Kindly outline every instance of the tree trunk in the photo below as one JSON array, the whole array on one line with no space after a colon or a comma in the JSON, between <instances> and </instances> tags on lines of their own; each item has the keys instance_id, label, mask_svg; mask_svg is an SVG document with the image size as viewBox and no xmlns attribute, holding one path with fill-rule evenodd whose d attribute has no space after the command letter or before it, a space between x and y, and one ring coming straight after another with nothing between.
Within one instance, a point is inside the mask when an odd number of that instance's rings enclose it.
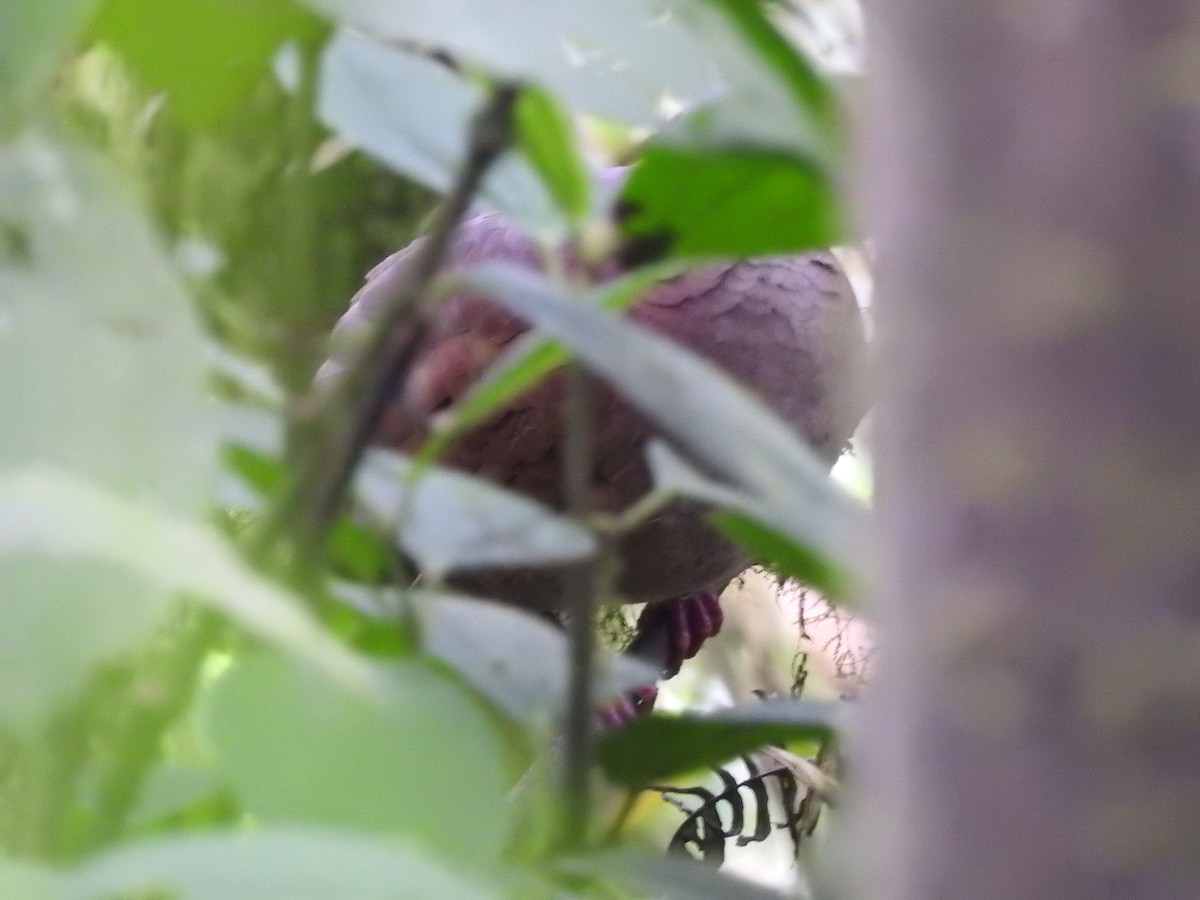
<instances>
[{"instance_id":1,"label":"tree trunk","mask_svg":"<svg viewBox=\"0 0 1200 900\"><path fill-rule=\"evenodd\" d=\"M878 332L884 367L878 434L883 653L857 748L861 768L857 852L872 856L866 896L900 900L1019 898L1200 898L1200 11L1185 0L877 0L871 5L873 88L869 137L866 221L879 249Z\"/></svg>"}]
</instances>

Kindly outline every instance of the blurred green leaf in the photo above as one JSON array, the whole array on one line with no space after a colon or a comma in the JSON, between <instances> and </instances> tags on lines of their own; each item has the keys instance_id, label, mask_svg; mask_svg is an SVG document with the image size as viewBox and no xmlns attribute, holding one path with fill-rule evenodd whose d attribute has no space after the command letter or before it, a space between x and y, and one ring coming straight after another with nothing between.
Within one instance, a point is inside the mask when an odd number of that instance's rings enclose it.
<instances>
[{"instance_id":1,"label":"blurred green leaf","mask_svg":"<svg viewBox=\"0 0 1200 900\"><path fill-rule=\"evenodd\" d=\"M63 889L51 896L75 898L158 896L165 889L180 900L264 900L271 897L292 900L327 900L338 896L359 900L484 900L505 896L501 890L478 883L458 869L453 871L424 851L396 840L310 826L306 827L272 827L248 833L242 830L172 837L116 848L78 865L62 877Z\"/></svg>"},{"instance_id":2,"label":"blurred green leaf","mask_svg":"<svg viewBox=\"0 0 1200 900\"><path fill-rule=\"evenodd\" d=\"M648 445L646 453L656 490L702 502L717 508L710 518L716 526L750 553L754 560L781 575L798 579L803 583L819 588L831 599L846 600L851 598L851 586L845 572L793 538L771 521L770 517L752 495L713 480L697 471L662 441L655 440Z\"/></svg>"},{"instance_id":3,"label":"blurred green leaf","mask_svg":"<svg viewBox=\"0 0 1200 900\"><path fill-rule=\"evenodd\" d=\"M777 30L765 13L768 3L764 0L706 0L711 4L718 7L726 14L738 33L756 49L758 55L790 89L799 107L806 111L823 128L828 129L834 108L834 97L827 82L800 50Z\"/></svg>"},{"instance_id":4,"label":"blurred green leaf","mask_svg":"<svg viewBox=\"0 0 1200 900\"><path fill-rule=\"evenodd\" d=\"M557 720L565 707L569 673L567 638L563 630L525 611L474 598L417 592L414 597L421 628L423 650L461 674L470 684L520 722L543 725ZM599 704L633 688L655 683L659 673L651 666L626 656L601 658L592 692Z\"/></svg>"},{"instance_id":5,"label":"blurred green leaf","mask_svg":"<svg viewBox=\"0 0 1200 900\"><path fill-rule=\"evenodd\" d=\"M367 451L355 480L355 495L376 522L392 527L397 541L435 581L453 571L491 567L556 563L579 559L594 552L596 542L586 528L526 497L467 474L444 469L425 469L413 480L414 464L403 456L380 448Z\"/></svg>"},{"instance_id":6,"label":"blurred green leaf","mask_svg":"<svg viewBox=\"0 0 1200 900\"><path fill-rule=\"evenodd\" d=\"M818 588L829 600L844 601L853 597L843 573L820 557L778 530L748 515L726 511L712 513L710 519L720 530L747 551L753 560L778 575L797 580L803 584Z\"/></svg>"},{"instance_id":7,"label":"blurred green leaf","mask_svg":"<svg viewBox=\"0 0 1200 900\"><path fill-rule=\"evenodd\" d=\"M323 122L352 144L427 187L444 192L450 187L465 159L470 118L484 102L484 92L435 61L381 45L358 34L340 30L329 43L322 56L318 103L319 114ZM534 233L550 239L565 237L567 224L542 181L523 156L507 152L487 174L480 192L482 199Z\"/></svg>"},{"instance_id":8,"label":"blurred green leaf","mask_svg":"<svg viewBox=\"0 0 1200 900\"><path fill-rule=\"evenodd\" d=\"M519 148L541 177L560 208L573 225L579 225L589 213L593 191L586 164L579 152L571 119L550 92L534 87L526 87L521 91L514 109Z\"/></svg>"},{"instance_id":9,"label":"blurred green leaf","mask_svg":"<svg viewBox=\"0 0 1200 900\"><path fill-rule=\"evenodd\" d=\"M650 896L667 900L784 900L789 896L733 876L723 874L698 862L669 856L653 855L617 850L563 860L559 865L568 872L590 875L609 883L616 883L634 887Z\"/></svg>"},{"instance_id":10,"label":"blurred green leaf","mask_svg":"<svg viewBox=\"0 0 1200 900\"><path fill-rule=\"evenodd\" d=\"M250 90L280 46L289 38L307 39L319 32L320 23L289 0L126 0L104 0L93 26L95 36L109 43L134 67L151 88L167 92L170 108L182 123L193 128L205 128L215 124Z\"/></svg>"},{"instance_id":11,"label":"blurred green leaf","mask_svg":"<svg viewBox=\"0 0 1200 900\"><path fill-rule=\"evenodd\" d=\"M67 473L44 467L30 467L0 477L0 571L22 590L5 591L2 614L8 617L4 642L26 642L21 655L5 654L0 697L28 711L52 698L49 693L148 630L167 598L177 594L195 595L245 626L317 665L344 684L366 694L379 689L376 675L366 662L336 642L290 594L247 568L230 545L210 527L171 517ZM61 667L37 681L41 668ZM72 584L80 586L80 592L63 594ZM83 586L86 576L103 576ZM10 672L9 659L21 666Z\"/></svg>"},{"instance_id":12,"label":"blurred green leaf","mask_svg":"<svg viewBox=\"0 0 1200 900\"><path fill-rule=\"evenodd\" d=\"M266 654L244 660L217 685L211 711L212 732L219 751L218 765L228 773L247 809L268 822L314 822L395 831L450 852L468 846L482 869L495 862L507 835L503 793L507 786L501 768L497 734L469 695L423 664L409 660L386 667L387 691L382 703L349 696L326 679Z\"/></svg>"},{"instance_id":13,"label":"blurred green leaf","mask_svg":"<svg viewBox=\"0 0 1200 900\"><path fill-rule=\"evenodd\" d=\"M32 132L0 147L0 224L6 239L0 255L0 418L6 430L0 449L0 583L5 585L0 612L5 617L0 718L28 719L43 712L79 685L95 664L132 645L154 625L168 592L139 530L151 519L187 519L206 510L215 467L215 426L204 391L203 342L184 295L147 222L123 201L114 172L98 159Z\"/></svg>"},{"instance_id":14,"label":"blurred green leaf","mask_svg":"<svg viewBox=\"0 0 1200 900\"><path fill-rule=\"evenodd\" d=\"M49 548L40 551L30 548L16 555L0 551L0 579L5 587L0 596L0 689L0 725L33 723L80 687L95 665L136 644L157 622L166 600L161 591L135 571L110 560L64 559ZM7 528L9 516L16 511L0 486L0 520ZM15 536L6 534L0 541L10 545Z\"/></svg>"},{"instance_id":15,"label":"blurred green leaf","mask_svg":"<svg viewBox=\"0 0 1200 900\"><path fill-rule=\"evenodd\" d=\"M135 823L147 823L165 816L178 813L216 795L226 788L226 784L217 771L211 768L198 768L172 764L165 764L155 768L150 774L142 788L135 807L130 814L130 819Z\"/></svg>"},{"instance_id":16,"label":"blurred green leaf","mask_svg":"<svg viewBox=\"0 0 1200 900\"><path fill-rule=\"evenodd\" d=\"M731 100L722 106L730 129L741 141L798 151L813 150L813 109L796 101L803 61L781 55L780 38L761 31L772 28L758 9L747 15L719 4L691 3L672 7L666 14L659 0L580 0L567 4L551 0L527 0L519 4L497 0L306 0L309 5L370 34L442 49L497 76L537 84L551 91L572 109L637 126L658 126L679 106L687 107L717 97Z\"/></svg>"},{"instance_id":17,"label":"blurred green leaf","mask_svg":"<svg viewBox=\"0 0 1200 900\"><path fill-rule=\"evenodd\" d=\"M602 735L598 749L598 759L606 774L617 782L633 787L639 787L698 769L722 764L741 754L769 745L826 736L833 730L838 708L835 704L798 700L777 700L737 707L706 715L650 716L634 721L625 727Z\"/></svg>"},{"instance_id":18,"label":"blurred green leaf","mask_svg":"<svg viewBox=\"0 0 1200 900\"><path fill-rule=\"evenodd\" d=\"M569 103L618 120L647 125L659 120L657 105L663 92L697 96L713 89L714 75L709 50L676 19L662 15L662 10L652 0L581 0L566 5L552 0L528 0L517 5L505 0L408 0L404 4L383 0L306 0L307 4L344 23L382 37L407 39L421 46L441 47L500 76L546 85ZM723 21L723 15L713 10L706 19Z\"/></svg>"},{"instance_id":19,"label":"blurred green leaf","mask_svg":"<svg viewBox=\"0 0 1200 900\"><path fill-rule=\"evenodd\" d=\"M746 257L779 254L832 246L846 239L839 196L827 172L811 160L772 150L719 150L655 143L646 149L638 166L633 169L618 205L618 217L632 245L625 252L630 261L675 257Z\"/></svg>"},{"instance_id":20,"label":"blurred green leaf","mask_svg":"<svg viewBox=\"0 0 1200 900\"><path fill-rule=\"evenodd\" d=\"M438 289L447 294L463 290L478 291L494 298L547 333L570 345L585 365L618 388L627 399L651 417L696 458L752 498L754 514L849 574L860 558L858 552L864 521L860 506L828 477L827 468L761 401L709 363L663 337L604 310L563 296L546 278L528 270L494 263L439 278Z\"/></svg>"},{"instance_id":21,"label":"blurred green leaf","mask_svg":"<svg viewBox=\"0 0 1200 900\"><path fill-rule=\"evenodd\" d=\"M0 469L33 461L86 473L123 492L190 515L206 508L216 470L216 426L205 388L204 343L187 298L145 218L124 202L115 170L97 158L31 133L0 147L0 227L7 238L0 252L0 351L0 416L6 436L0 444Z\"/></svg>"},{"instance_id":22,"label":"blurred green leaf","mask_svg":"<svg viewBox=\"0 0 1200 900\"><path fill-rule=\"evenodd\" d=\"M0 7L0 132L5 132L21 121L21 114L27 111L35 93L49 81L55 67L85 24L97 0L55 0L51 3L34 0L6 0Z\"/></svg>"},{"instance_id":23,"label":"blurred green leaf","mask_svg":"<svg viewBox=\"0 0 1200 900\"><path fill-rule=\"evenodd\" d=\"M0 897L28 900L60 900L64 895L64 885L58 873L46 867L21 860L13 860L0 857Z\"/></svg>"}]
</instances>

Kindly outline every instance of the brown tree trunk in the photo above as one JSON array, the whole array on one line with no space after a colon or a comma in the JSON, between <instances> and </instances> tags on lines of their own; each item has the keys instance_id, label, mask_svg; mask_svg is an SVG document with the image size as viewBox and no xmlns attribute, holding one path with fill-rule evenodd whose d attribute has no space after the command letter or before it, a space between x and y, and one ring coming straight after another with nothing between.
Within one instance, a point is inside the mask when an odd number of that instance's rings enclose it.
<instances>
[{"instance_id":1,"label":"brown tree trunk","mask_svg":"<svg viewBox=\"0 0 1200 900\"><path fill-rule=\"evenodd\" d=\"M1182 0L878 0L870 5L873 81L865 220L879 248L878 333L885 364L878 433L883 653L860 737L860 854L874 856L867 896L899 900L1018 898L1200 898L1200 7Z\"/></svg>"}]
</instances>

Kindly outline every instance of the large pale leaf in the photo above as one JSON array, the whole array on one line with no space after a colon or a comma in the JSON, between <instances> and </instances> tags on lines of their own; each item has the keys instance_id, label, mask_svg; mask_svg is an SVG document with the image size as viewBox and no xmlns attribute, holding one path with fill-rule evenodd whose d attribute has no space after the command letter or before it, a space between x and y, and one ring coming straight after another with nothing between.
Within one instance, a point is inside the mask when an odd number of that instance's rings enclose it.
<instances>
[{"instance_id":1,"label":"large pale leaf","mask_svg":"<svg viewBox=\"0 0 1200 900\"><path fill-rule=\"evenodd\" d=\"M330 675L362 692L379 691L377 675L367 663L334 641L299 603L277 586L247 569L231 546L210 527L166 514L60 470L32 466L0 476L0 569L3 573L0 613L6 627L0 633L0 720L26 720L61 699L99 662L130 645L151 628L168 597L184 593L205 600L253 630L321 667Z\"/></svg>"},{"instance_id":2,"label":"large pale leaf","mask_svg":"<svg viewBox=\"0 0 1200 900\"><path fill-rule=\"evenodd\" d=\"M383 702L350 696L325 679L274 656L263 655L243 661L219 683L210 713L219 766L228 773L244 805L265 822L315 822L402 833L448 850L470 847L472 858L482 866L497 859L506 834L503 794L506 787L496 733L469 695L423 663L407 661L386 668L387 688Z\"/></svg>"},{"instance_id":3,"label":"large pale leaf","mask_svg":"<svg viewBox=\"0 0 1200 900\"><path fill-rule=\"evenodd\" d=\"M185 294L145 219L118 192L119 177L97 159L32 133L0 147L0 203L5 247L0 256L0 417L6 436L0 444L0 469L28 461L52 463L94 476L111 487L187 514L200 510L207 501L215 471L215 427L205 391L204 344Z\"/></svg>"},{"instance_id":4,"label":"large pale leaf","mask_svg":"<svg viewBox=\"0 0 1200 900\"><path fill-rule=\"evenodd\" d=\"M164 889L180 900L262 900L267 897L294 900L328 900L337 896L362 900L485 900L505 896L500 887L485 885L433 858L428 852L398 840L310 826L306 827L274 827L248 832L243 830L174 836L126 846L106 852L67 871L57 881L58 890L48 896L70 900L90 900L118 896L161 896ZM38 895L13 894L33 900Z\"/></svg>"},{"instance_id":5,"label":"large pale leaf","mask_svg":"<svg viewBox=\"0 0 1200 900\"><path fill-rule=\"evenodd\" d=\"M373 42L359 34L341 31L328 43L322 58L317 110L322 120L350 143L433 190L447 191L461 168L466 156L470 118L484 102L484 91L434 61ZM535 233L552 238L566 234L567 221L536 172L522 156L509 151L496 164L484 181L480 198Z\"/></svg>"},{"instance_id":6,"label":"large pale leaf","mask_svg":"<svg viewBox=\"0 0 1200 900\"><path fill-rule=\"evenodd\" d=\"M99 160L32 132L0 146L0 375L0 416L6 436L0 444L0 610L7 625L0 640L0 719L24 720L41 713L72 690L95 663L132 644L152 626L167 594L161 578L145 570L156 565L127 520L188 519L206 508L215 465L215 431L205 395L201 337L184 295L149 226L115 189L120 180Z\"/></svg>"},{"instance_id":7,"label":"large pale leaf","mask_svg":"<svg viewBox=\"0 0 1200 900\"><path fill-rule=\"evenodd\" d=\"M621 390L629 400L653 418L694 457L754 498L754 515L848 571L857 560L862 523L861 509L827 474L826 468L762 402L707 362L665 338L602 309L566 297L541 274L509 266L490 264L444 277L439 288L447 293L472 289L487 294L569 346L587 366Z\"/></svg>"},{"instance_id":8,"label":"large pale leaf","mask_svg":"<svg viewBox=\"0 0 1200 900\"><path fill-rule=\"evenodd\" d=\"M658 125L672 105L727 95L738 99L729 106L740 109L738 126L746 141L798 149L812 146L811 114L798 103L792 82L795 73L780 68L775 47L766 48L759 35L746 30L719 5L683 0L578 0L569 4L550 0L406 0L307 0L308 4L342 21L381 37L403 39L447 49L500 75L535 82L551 89L575 108L636 125Z\"/></svg>"},{"instance_id":9,"label":"large pale leaf","mask_svg":"<svg viewBox=\"0 0 1200 900\"><path fill-rule=\"evenodd\" d=\"M594 538L585 528L527 498L468 475L444 469L425 469L416 480L412 478L414 463L388 450L368 450L355 481L355 492L361 504L377 521L393 526L398 543L435 579L457 570L566 562L584 557L595 551Z\"/></svg>"},{"instance_id":10,"label":"large pale leaf","mask_svg":"<svg viewBox=\"0 0 1200 900\"><path fill-rule=\"evenodd\" d=\"M556 720L565 708L569 677L568 642L564 631L530 614L488 601L418 591L414 607L421 623L422 648L457 671L482 693L519 721L544 724ZM653 684L659 676L654 668L633 658L604 656L599 661L593 693L598 705L632 688Z\"/></svg>"},{"instance_id":11,"label":"large pale leaf","mask_svg":"<svg viewBox=\"0 0 1200 900\"><path fill-rule=\"evenodd\" d=\"M753 495L714 480L698 471L663 442L655 440L648 445L646 454L656 490L702 502L715 508L710 520L727 535L745 548L756 562L781 575L821 589L831 599L846 600L852 586L846 582L844 573L804 545L797 542L778 526L765 521L759 504Z\"/></svg>"}]
</instances>

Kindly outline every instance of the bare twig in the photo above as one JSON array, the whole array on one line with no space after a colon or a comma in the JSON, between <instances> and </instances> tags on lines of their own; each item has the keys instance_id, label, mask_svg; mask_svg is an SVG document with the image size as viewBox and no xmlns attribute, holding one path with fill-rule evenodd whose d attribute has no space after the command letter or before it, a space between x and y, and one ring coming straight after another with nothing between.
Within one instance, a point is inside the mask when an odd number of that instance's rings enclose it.
<instances>
[{"instance_id":1,"label":"bare twig","mask_svg":"<svg viewBox=\"0 0 1200 900\"><path fill-rule=\"evenodd\" d=\"M409 367L428 327L418 303L441 266L458 223L466 213L488 170L512 142L512 111L520 86L504 83L495 87L489 100L473 120L467 158L453 186L436 211L424 242L415 250L406 277L382 307L369 335L338 377L321 393L315 393L302 415L308 426L295 429L305 435L290 489L260 534L259 550L270 549L283 531L294 524L301 558L308 558L320 547L327 528L340 507L354 471L379 422L389 397Z\"/></svg>"},{"instance_id":2,"label":"bare twig","mask_svg":"<svg viewBox=\"0 0 1200 900\"><path fill-rule=\"evenodd\" d=\"M593 719L592 688L594 664L594 623L597 601L599 560L592 559L570 567L565 576L566 608L570 617L570 680L563 777L564 839L568 848L580 847L584 842L590 810L590 772L593 753ZM593 470L594 452L591 416L592 391L587 374L573 361L568 367L564 438L563 477L568 511L578 522L588 522L591 511L591 474Z\"/></svg>"}]
</instances>

